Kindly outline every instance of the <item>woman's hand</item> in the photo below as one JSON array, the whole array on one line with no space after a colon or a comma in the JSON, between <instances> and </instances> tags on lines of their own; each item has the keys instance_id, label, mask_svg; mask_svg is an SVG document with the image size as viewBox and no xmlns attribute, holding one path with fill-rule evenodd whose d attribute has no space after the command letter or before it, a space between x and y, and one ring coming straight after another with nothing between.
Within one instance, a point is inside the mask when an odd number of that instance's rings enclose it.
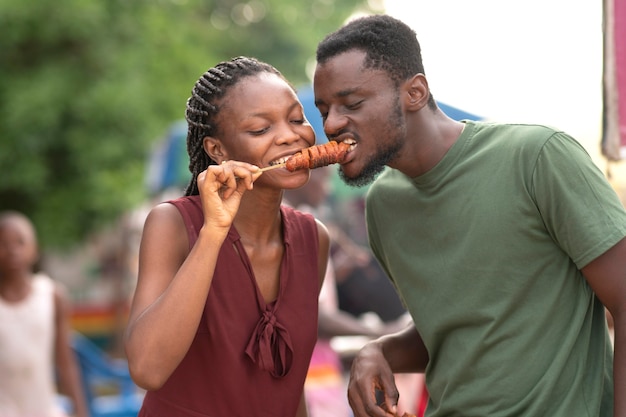
<instances>
[{"instance_id":1,"label":"woman's hand","mask_svg":"<svg viewBox=\"0 0 626 417\"><path fill-rule=\"evenodd\" d=\"M263 173L258 167L244 162L234 161L225 161L219 165L212 165L198 175L197 181L204 213L205 225L210 225L215 228L229 229L238 210L241 199L245 192L253 189L253 182Z\"/></svg>"}]
</instances>

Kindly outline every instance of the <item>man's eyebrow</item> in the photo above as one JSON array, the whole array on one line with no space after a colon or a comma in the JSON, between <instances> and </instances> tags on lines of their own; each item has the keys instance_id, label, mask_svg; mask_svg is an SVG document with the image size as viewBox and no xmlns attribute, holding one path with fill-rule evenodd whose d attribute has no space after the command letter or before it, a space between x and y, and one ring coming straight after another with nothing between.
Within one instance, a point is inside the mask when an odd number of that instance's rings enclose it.
<instances>
[{"instance_id":1,"label":"man's eyebrow","mask_svg":"<svg viewBox=\"0 0 626 417\"><path fill-rule=\"evenodd\" d=\"M351 88L347 89L341 90L334 94L334 97L341 98L346 97L356 92L358 90L355 88ZM317 106L324 103L323 100L317 100L317 98L313 103Z\"/></svg>"},{"instance_id":2,"label":"man's eyebrow","mask_svg":"<svg viewBox=\"0 0 626 417\"><path fill-rule=\"evenodd\" d=\"M356 92L358 90L355 88L349 88L351 89L347 89L341 90L335 94L338 97L345 97Z\"/></svg>"}]
</instances>

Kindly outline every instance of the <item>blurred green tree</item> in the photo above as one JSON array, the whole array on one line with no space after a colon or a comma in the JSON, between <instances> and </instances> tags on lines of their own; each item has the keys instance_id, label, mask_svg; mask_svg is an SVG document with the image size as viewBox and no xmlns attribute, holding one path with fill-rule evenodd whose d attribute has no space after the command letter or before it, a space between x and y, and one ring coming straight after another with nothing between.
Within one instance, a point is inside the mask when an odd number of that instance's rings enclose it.
<instances>
[{"instance_id":1,"label":"blurred green tree","mask_svg":"<svg viewBox=\"0 0 626 417\"><path fill-rule=\"evenodd\" d=\"M184 117L185 103L194 82L206 69L219 61L239 55L255 56L276 66L296 85L308 82L305 66L312 61L316 43L354 13L380 12L382 7L369 0L135 0L0 0L0 124L2 139L0 143L0 209L19 209L34 219L43 247L70 247L108 224L146 199L145 166L152 144L162 137L171 123Z\"/></svg>"}]
</instances>

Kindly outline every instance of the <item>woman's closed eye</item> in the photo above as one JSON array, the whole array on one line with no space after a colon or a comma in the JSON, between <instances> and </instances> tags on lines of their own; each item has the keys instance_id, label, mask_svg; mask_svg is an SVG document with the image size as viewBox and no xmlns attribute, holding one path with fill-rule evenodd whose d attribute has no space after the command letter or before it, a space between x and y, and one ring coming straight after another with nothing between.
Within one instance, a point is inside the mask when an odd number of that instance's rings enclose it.
<instances>
[{"instance_id":1,"label":"woman's closed eye","mask_svg":"<svg viewBox=\"0 0 626 417\"><path fill-rule=\"evenodd\" d=\"M249 130L248 133L254 136L258 136L262 135L268 131L269 129L269 127L265 127L259 129Z\"/></svg>"}]
</instances>

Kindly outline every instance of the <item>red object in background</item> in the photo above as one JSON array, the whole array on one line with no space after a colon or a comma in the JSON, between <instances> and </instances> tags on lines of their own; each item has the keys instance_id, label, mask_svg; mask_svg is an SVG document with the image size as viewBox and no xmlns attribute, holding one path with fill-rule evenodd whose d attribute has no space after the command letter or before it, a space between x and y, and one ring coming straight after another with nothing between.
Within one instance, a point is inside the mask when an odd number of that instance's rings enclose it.
<instances>
[{"instance_id":1,"label":"red object in background","mask_svg":"<svg viewBox=\"0 0 626 417\"><path fill-rule=\"evenodd\" d=\"M604 29L603 34L604 54L603 77L603 115L602 138L602 153L608 160L620 160L626 158L626 2L622 0L603 0L603 23Z\"/></svg>"},{"instance_id":2,"label":"red object in background","mask_svg":"<svg viewBox=\"0 0 626 417\"><path fill-rule=\"evenodd\" d=\"M114 304L78 304L73 307L70 320L70 323L73 330L78 332L85 336L101 348L108 350L116 350L120 347L115 345L126 323L128 312L128 307L126 306L116 308Z\"/></svg>"},{"instance_id":3,"label":"red object in background","mask_svg":"<svg viewBox=\"0 0 626 417\"><path fill-rule=\"evenodd\" d=\"M428 403L429 395L425 384L423 384L420 393L418 393L417 409L417 413L416 416L419 417L423 417L425 414L426 408Z\"/></svg>"}]
</instances>

